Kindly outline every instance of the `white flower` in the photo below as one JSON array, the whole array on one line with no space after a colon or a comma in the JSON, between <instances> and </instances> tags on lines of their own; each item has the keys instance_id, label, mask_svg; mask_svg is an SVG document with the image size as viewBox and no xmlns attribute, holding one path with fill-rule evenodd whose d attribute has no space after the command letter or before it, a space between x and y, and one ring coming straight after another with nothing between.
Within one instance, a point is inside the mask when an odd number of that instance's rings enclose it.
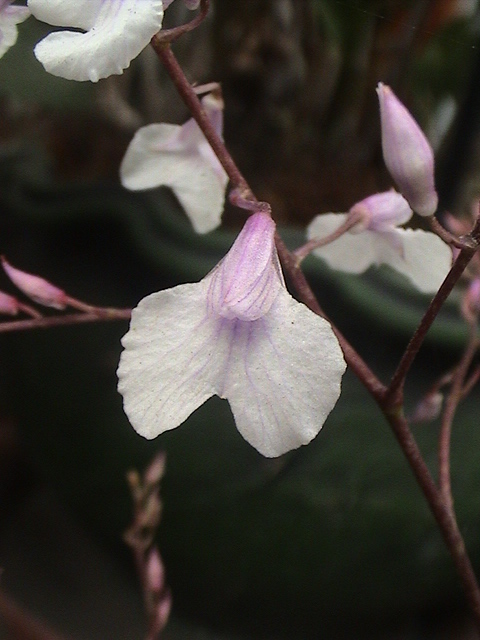
<instances>
[{"instance_id":1,"label":"white flower","mask_svg":"<svg viewBox=\"0 0 480 640\"><path fill-rule=\"evenodd\" d=\"M425 293L436 292L450 269L452 262L452 253L450 248L435 234L419 230L397 228L398 224L403 224L410 219L412 212L406 200L398 193L391 191L373 195L358 203L351 209L349 214L331 213L316 216L307 229L308 239L323 238L329 235L341 226L349 215L360 214L362 222L329 244L314 250L313 254L326 261L331 268L350 273L363 273L372 265L386 264L408 278L416 288Z\"/></svg>"},{"instance_id":2,"label":"white flower","mask_svg":"<svg viewBox=\"0 0 480 640\"><path fill-rule=\"evenodd\" d=\"M29 10L25 7L17 6L11 6L12 0L0 0L0 57L2 57L9 48L15 44L18 34L17 25L27 19L30 14Z\"/></svg>"},{"instance_id":3,"label":"white flower","mask_svg":"<svg viewBox=\"0 0 480 640\"><path fill-rule=\"evenodd\" d=\"M125 410L135 430L146 438L152 438L181 424L194 411L213 395L228 399L238 429L245 439L265 456L275 457L309 442L316 436L339 397L341 379L346 366L337 340L328 322L291 297L285 287L274 243L275 224L267 214L257 213L249 219L225 258L199 283L182 285L147 296L133 312L130 329L122 341L124 348L118 369L119 389L123 396Z\"/></svg>"},{"instance_id":4,"label":"white flower","mask_svg":"<svg viewBox=\"0 0 480 640\"><path fill-rule=\"evenodd\" d=\"M28 0L28 7L36 18L53 25L78 29L83 31L62 30L51 33L37 44L34 51L35 55L49 73L68 79L96 82L113 74L121 74L135 57L148 45L150 40L161 28L163 16L163 7L162 0Z\"/></svg>"},{"instance_id":5,"label":"white flower","mask_svg":"<svg viewBox=\"0 0 480 640\"><path fill-rule=\"evenodd\" d=\"M122 185L131 190L140 190L163 186L167 186L171 188L188 215L196 232L203 233L211 231L220 224L223 208L228 177L196 122L191 118L184 125L160 124L152 124L141 128L137 131L128 148L120 168L120 174ZM212 93L202 98L202 105L218 134L222 137L223 125L223 101Z\"/></svg>"}]
</instances>

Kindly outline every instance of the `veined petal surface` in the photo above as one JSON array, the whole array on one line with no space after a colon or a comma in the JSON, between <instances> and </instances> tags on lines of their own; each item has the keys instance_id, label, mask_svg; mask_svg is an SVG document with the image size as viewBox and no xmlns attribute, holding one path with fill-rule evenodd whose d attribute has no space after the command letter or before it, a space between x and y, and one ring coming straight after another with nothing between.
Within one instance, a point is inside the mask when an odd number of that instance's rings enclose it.
<instances>
[{"instance_id":1,"label":"veined petal surface","mask_svg":"<svg viewBox=\"0 0 480 640\"><path fill-rule=\"evenodd\" d=\"M275 457L309 442L317 435L340 395L340 382L346 366L339 345L329 324L296 301L283 289L267 315L256 321L229 320L210 314L205 303L205 280L197 284L183 285L146 297L133 312L130 329L122 341L124 348L118 369L119 389L124 398L125 411L132 425L139 434L149 439L178 426L196 409L214 394L229 401L237 427L244 438L266 457Z\"/></svg>"},{"instance_id":2,"label":"veined petal surface","mask_svg":"<svg viewBox=\"0 0 480 640\"><path fill-rule=\"evenodd\" d=\"M274 242L275 232L275 223L267 213L256 213L248 219L229 252L206 278L210 282L208 297L212 311L222 317L253 321L263 316L268 312L279 293L285 287Z\"/></svg>"},{"instance_id":3,"label":"veined petal surface","mask_svg":"<svg viewBox=\"0 0 480 640\"><path fill-rule=\"evenodd\" d=\"M340 382L346 366L337 340L328 322L312 313L308 308L295 301L284 288L277 297L268 314L253 322L236 321L232 344L232 349L221 385L217 390L217 394L228 399L239 431L247 441L266 457L275 457L309 442L317 435L340 395Z\"/></svg>"},{"instance_id":4,"label":"veined petal surface","mask_svg":"<svg viewBox=\"0 0 480 640\"><path fill-rule=\"evenodd\" d=\"M199 144L202 139L207 143L194 121L188 121L185 125L159 124L151 124L138 130L134 136L121 163L120 174L122 185L129 189L138 190L166 186L172 189L189 217L196 233L206 233L217 227L220 223L224 205L226 184L228 179L222 167L214 164L209 156L200 150ZM193 122L195 136L193 145L191 138L189 144L184 134L184 127Z\"/></svg>"},{"instance_id":5,"label":"veined petal surface","mask_svg":"<svg viewBox=\"0 0 480 640\"><path fill-rule=\"evenodd\" d=\"M147 296L133 312L129 331L122 340L123 349L118 370L119 383L118 388L124 399L125 411L132 425L139 434L150 439L181 424L196 409L215 393L219 379L222 375L229 350L228 331L222 331L221 323L207 315L206 286L203 280L199 283L182 285Z\"/></svg>"},{"instance_id":6,"label":"veined petal surface","mask_svg":"<svg viewBox=\"0 0 480 640\"><path fill-rule=\"evenodd\" d=\"M400 229L392 227L387 233L367 230L357 234L347 232L330 244L314 250L313 254L325 260L331 268L350 273L363 273L371 266L385 264L406 276L417 289L425 293L433 293L438 290L452 264L452 251L437 235L420 230ZM309 239L327 237L345 221L347 214L330 214L317 216L310 224L307 231Z\"/></svg>"},{"instance_id":7,"label":"veined petal surface","mask_svg":"<svg viewBox=\"0 0 480 640\"><path fill-rule=\"evenodd\" d=\"M67 26L68 19L72 18L71 26L76 26L86 29L85 33L69 31L58 31L50 34L36 45L34 52L37 58L48 72L61 77L81 81L89 80L94 82L114 74L121 74L135 57L147 46L151 38L160 30L163 16L162 0L85 0L79 3L55 0L30 0L30 7L35 16L46 21ZM54 17L56 9L60 9L57 18Z\"/></svg>"}]
</instances>

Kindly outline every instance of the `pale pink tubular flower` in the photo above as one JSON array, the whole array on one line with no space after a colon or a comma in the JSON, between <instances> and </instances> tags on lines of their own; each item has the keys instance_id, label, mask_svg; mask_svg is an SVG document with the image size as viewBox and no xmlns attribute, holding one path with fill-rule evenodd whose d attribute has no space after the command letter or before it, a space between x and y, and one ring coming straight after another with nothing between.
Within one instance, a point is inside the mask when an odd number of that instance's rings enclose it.
<instances>
[{"instance_id":1,"label":"pale pink tubular flower","mask_svg":"<svg viewBox=\"0 0 480 640\"><path fill-rule=\"evenodd\" d=\"M152 438L183 423L192 412L213 395L228 399L238 429L245 439L265 456L275 457L309 442L315 437L338 399L345 364L339 344L329 323L292 298L286 289L274 243L275 224L266 213L257 213L250 217L228 253L210 273L198 283L182 285L147 296L133 312L130 329L122 341L124 347L118 370L120 392L124 398L124 408L135 430L146 438Z\"/></svg>"},{"instance_id":2,"label":"pale pink tubular flower","mask_svg":"<svg viewBox=\"0 0 480 640\"><path fill-rule=\"evenodd\" d=\"M18 36L18 32L17 25L25 20L29 17L30 13L27 7L17 6L12 5L13 0L0 0L0 58L5 54L7 50L15 44Z\"/></svg>"},{"instance_id":3,"label":"pale pink tubular flower","mask_svg":"<svg viewBox=\"0 0 480 640\"><path fill-rule=\"evenodd\" d=\"M3 268L9 278L15 285L20 290L32 300L41 305L61 310L67 306L67 297L65 292L42 278L22 271L13 267L2 257L1 259Z\"/></svg>"},{"instance_id":4,"label":"pale pink tubular flower","mask_svg":"<svg viewBox=\"0 0 480 640\"><path fill-rule=\"evenodd\" d=\"M412 212L405 198L393 190L372 195L354 205L348 214L342 213L329 213L316 216L307 229L308 239L325 238L344 224L350 214L360 215L360 223L332 242L313 251L314 255L326 261L331 268L349 273L364 273L370 266L387 265L408 278L415 287L422 292L429 293L437 291L451 267L452 261L452 250L435 234L419 230L398 228L412 217Z\"/></svg>"},{"instance_id":5,"label":"pale pink tubular flower","mask_svg":"<svg viewBox=\"0 0 480 640\"><path fill-rule=\"evenodd\" d=\"M380 105L381 126L383 155L386 166L401 192L415 212L422 216L431 216L435 214L438 204L438 198L434 182L434 157L432 149L425 135L410 113L393 92L389 86L379 83L377 89Z\"/></svg>"},{"instance_id":6,"label":"pale pink tubular flower","mask_svg":"<svg viewBox=\"0 0 480 640\"><path fill-rule=\"evenodd\" d=\"M141 128L136 132L121 163L120 176L123 186L131 190L141 190L164 186L170 187L183 207L197 233L206 233L217 227L221 221L228 179L227 175L195 120L191 118L184 125L163 124L151 124ZM223 129L223 102L220 96L212 93L202 98L202 105L218 134L222 137Z\"/></svg>"},{"instance_id":7,"label":"pale pink tubular flower","mask_svg":"<svg viewBox=\"0 0 480 640\"><path fill-rule=\"evenodd\" d=\"M162 0L28 0L28 6L31 12L38 20L61 27L70 27L75 30L60 30L49 34L37 44L34 51L35 55L49 73L68 79L96 82L113 74L121 74L149 43L152 37L161 30L164 10Z\"/></svg>"}]
</instances>

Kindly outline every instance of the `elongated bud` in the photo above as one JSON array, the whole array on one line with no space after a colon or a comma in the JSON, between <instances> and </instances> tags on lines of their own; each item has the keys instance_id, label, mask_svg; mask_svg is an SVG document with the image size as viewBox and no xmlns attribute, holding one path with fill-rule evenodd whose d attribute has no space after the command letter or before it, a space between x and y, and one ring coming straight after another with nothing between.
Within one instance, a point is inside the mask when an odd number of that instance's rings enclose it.
<instances>
[{"instance_id":1,"label":"elongated bud","mask_svg":"<svg viewBox=\"0 0 480 640\"><path fill-rule=\"evenodd\" d=\"M10 279L15 285L20 290L32 300L39 304L57 309L64 309L67 305L67 297L64 291L53 285L40 277L24 272L13 267L2 257L1 259L3 268Z\"/></svg>"},{"instance_id":2,"label":"elongated bud","mask_svg":"<svg viewBox=\"0 0 480 640\"><path fill-rule=\"evenodd\" d=\"M401 192L415 212L423 216L432 216L436 211L438 204L438 198L434 182L434 158L432 149L426 137L417 123L406 108L395 95L389 86L379 83L377 89L380 105L383 156L386 166Z\"/></svg>"}]
</instances>

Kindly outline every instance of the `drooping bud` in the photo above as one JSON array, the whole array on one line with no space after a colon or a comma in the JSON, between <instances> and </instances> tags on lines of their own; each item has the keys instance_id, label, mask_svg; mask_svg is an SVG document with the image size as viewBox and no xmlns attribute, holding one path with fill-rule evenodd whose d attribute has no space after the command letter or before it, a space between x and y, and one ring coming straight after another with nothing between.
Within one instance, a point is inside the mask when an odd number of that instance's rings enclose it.
<instances>
[{"instance_id":1,"label":"drooping bud","mask_svg":"<svg viewBox=\"0 0 480 640\"><path fill-rule=\"evenodd\" d=\"M47 281L35 275L29 274L13 267L2 257L2 265L7 275L14 284L19 289L32 300L41 305L61 310L65 309L68 303L68 299L64 291L53 285Z\"/></svg>"},{"instance_id":2,"label":"drooping bud","mask_svg":"<svg viewBox=\"0 0 480 640\"><path fill-rule=\"evenodd\" d=\"M350 215L358 215L360 218L360 223L351 229L351 233L360 232L367 229L380 232L390 230L394 227L404 224L410 219L413 213L408 203L402 195L392 190L391 191L383 192L372 195L355 204L350 210Z\"/></svg>"},{"instance_id":3,"label":"drooping bud","mask_svg":"<svg viewBox=\"0 0 480 640\"><path fill-rule=\"evenodd\" d=\"M380 105L383 156L386 166L401 192L415 212L423 216L432 216L436 211L438 204L438 197L434 182L434 157L432 149L426 137L418 124L406 108L395 95L389 86L379 83L377 89Z\"/></svg>"}]
</instances>

